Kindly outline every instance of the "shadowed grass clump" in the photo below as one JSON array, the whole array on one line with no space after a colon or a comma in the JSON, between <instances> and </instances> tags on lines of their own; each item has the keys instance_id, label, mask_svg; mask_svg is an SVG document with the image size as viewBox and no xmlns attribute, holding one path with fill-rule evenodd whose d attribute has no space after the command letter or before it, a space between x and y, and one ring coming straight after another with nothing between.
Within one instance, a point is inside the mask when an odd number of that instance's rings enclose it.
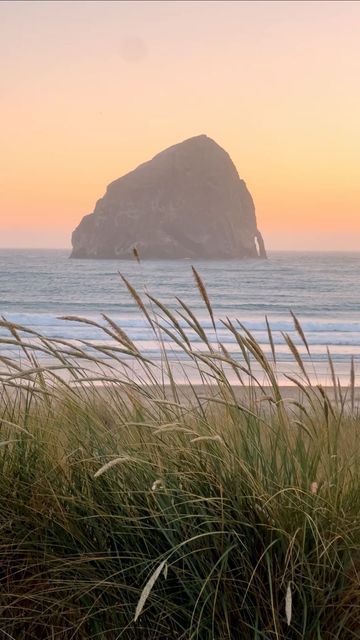
<instances>
[{"instance_id":1,"label":"shadowed grass clump","mask_svg":"<svg viewBox=\"0 0 360 640\"><path fill-rule=\"evenodd\" d=\"M116 323L105 316L103 325L82 319L101 328L110 340L93 344L50 340L23 327L1 321L9 336L1 338L2 345L18 347L17 359L2 358L0 410L1 439L0 456L0 618L3 637L17 640L60 639L226 640L230 639L349 640L360 637L360 421L356 407L354 365L347 390L340 386L330 357L329 363L333 389L311 386L307 366L290 336L285 337L298 371L291 376L296 392L289 400L278 383L274 342L268 322L271 361L247 329L229 318L223 323L239 345L238 357L231 356L216 337L216 324L208 296L203 298L212 320L215 335L209 336L182 300L177 315L149 296L150 308L126 282L148 320L162 349L161 364L149 361ZM183 388L177 382L165 337L181 347L201 383ZM191 332L201 338L201 346L193 347ZM300 325L294 317L295 327L308 350ZM207 292L195 271L196 283Z\"/></svg>"}]
</instances>

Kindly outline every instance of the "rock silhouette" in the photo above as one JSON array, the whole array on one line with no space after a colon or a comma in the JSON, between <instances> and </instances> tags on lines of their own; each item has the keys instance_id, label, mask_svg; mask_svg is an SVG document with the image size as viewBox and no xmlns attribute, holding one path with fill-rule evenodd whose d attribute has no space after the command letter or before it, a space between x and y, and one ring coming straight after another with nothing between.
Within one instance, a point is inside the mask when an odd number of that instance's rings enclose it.
<instances>
[{"instance_id":1,"label":"rock silhouette","mask_svg":"<svg viewBox=\"0 0 360 640\"><path fill-rule=\"evenodd\" d=\"M240 177L229 155L215 142L205 135L200 135L170 147L109 185L104 196L97 202L93 213L84 217L72 235L72 258L115 259L132 258L135 246L141 259L177 259L181 258L204 259L266 258L265 244L257 227L254 203L245 183Z\"/></svg>"}]
</instances>

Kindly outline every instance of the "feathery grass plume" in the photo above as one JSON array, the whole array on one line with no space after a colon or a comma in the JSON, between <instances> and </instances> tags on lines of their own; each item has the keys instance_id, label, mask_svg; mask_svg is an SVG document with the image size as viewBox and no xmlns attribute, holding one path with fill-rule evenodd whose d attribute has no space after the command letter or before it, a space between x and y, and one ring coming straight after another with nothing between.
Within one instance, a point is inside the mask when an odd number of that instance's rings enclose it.
<instances>
[{"instance_id":1,"label":"feathery grass plume","mask_svg":"<svg viewBox=\"0 0 360 640\"><path fill-rule=\"evenodd\" d=\"M265 392L259 378L253 373L251 358L251 353L245 343L244 338L227 317L226 322L223 322L224 326L233 334L240 349L246 365L239 364L238 358L236 361L236 365L245 375L245 383L249 394L255 399L257 390L260 390L266 396Z\"/></svg>"},{"instance_id":2,"label":"feathery grass plume","mask_svg":"<svg viewBox=\"0 0 360 640\"><path fill-rule=\"evenodd\" d=\"M273 339L272 331L268 320L268 316L266 314L265 319L267 330L268 336L272 354L274 363L276 364L276 356L275 347Z\"/></svg>"},{"instance_id":3,"label":"feathery grass plume","mask_svg":"<svg viewBox=\"0 0 360 640\"><path fill-rule=\"evenodd\" d=\"M168 566L169 566L167 562L166 561L163 569L163 576L165 580L167 579L168 575Z\"/></svg>"},{"instance_id":4,"label":"feathery grass plume","mask_svg":"<svg viewBox=\"0 0 360 640\"><path fill-rule=\"evenodd\" d=\"M29 361L33 362L33 355L30 350L28 350L26 346L22 340L19 334L17 329L21 328L12 323L8 322L4 316L2 316L2 326L6 326L6 327L15 340L17 344L22 350Z\"/></svg>"},{"instance_id":5,"label":"feathery grass plume","mask_svg":"<svg viewBox=\"0 0 360 640\"><path fill-rule=\"evenodd\" d=\"M0 417L0 426L3 425L5 425L16 429L24 433L29 436L29 437L34 438L34 434L31 433L26 429L19 425L15 423Z\"/></svg>"},{"instance_id":6,"label":"feathery grass plume","mask_svg":"<svg viewBox=\"0 0 360 640\"><path fill-rule=\"evenodd\" d=\"M307 426L305 425L303 421L295 419L294 421L293 419L293 424L295 424L301 428L309 437L312 440L314 440L314 438Z\"/></svg>"},{"instance_id":7,"label":"feathery grass plume","mask_svg":"<svg viewBox=\"0 0 360 640\"><path fill-rule=\"evenodd\" d=\"M300 323L298 319L292 311L290 309L290 313L293 319L295 328L303 343L306 349L309 356L310 356L310 351L308 343L305 335Z\"/></svg>"},{"instance_id":8,"label":"feathery grass plume","mask_svg":"<svg viewBox=\"0 0 360 640\"><path fill-rule=\"evenodd\" d=\"M288 626L292 625L291 624L292 616L292 598L291 583L289 582L287 586L285 602L285 606L286 620Z\"/></svg>"},{"instance_id":9,"label":"feathery grass plume","mask_svg":"<svg viewBox=\"0 0 360 640\"><path fill-rule=\"evenodd\" d=\"M133 458L129 456L122 456L114 458L105 464L99 469L98 469L94 475L94 479L99 477L110 469L116 465L123 463L130 462L140 462L138 461L137 461Z\"/></svg>"},{"instance_id":10,"label":"feathery grass plume","mask_svg":"<svg viewBox=\"0 0 360 640\"><path fill-rule=\"evenodd\" d=\"M137 351L135 346L130 339L120 327L111 319L105 314L102 314L102 316L113 330L112 331L107 327L94 320L87 319L80 316L63 316L59 317L59 319L67 321L80 323L88 325L93 326L110 337L116 341L121 341L122 339L124 345L131 351ZM80 341L84 344L90 345L91 343Z\"/></svg>"},{"instance_id":11,"label":"feathery grass plume","mask_svg":"<svg viewBox=\"0 0 360 640\"><path fill-rule=\"evenodd\" d=\"M182 424L175 425L177 424L171 424L167 425L163 425L160 427L154 430L154 435L161 435L165 433L174 432L187 434L194 435L194 430L180 425Z\"/></svg>"},{"instance_id":12,"label":"feathery grass plume","mask_svg":"<svg viewBox=\"0 0 360 640\"><path fill-rule=\"evenodd\" d=\"M310 488L310 492L313 494L317 494L318 490L318 483L315 481L311 483Z\"/></svg>"},{"instance_id":13,"label":"feathery grass plume","mask_svg":"<svg viewBox=\"0 0 360 640\"><path fill-rule=\"evenodd\" d=\"M243 337L240 333L236 328L233 322L227 316L226 321L222 321L223 325L233 334L236 340L238 345L240 348L244 359L250 370L251 365L249 356L248 351L244 343Z\"/></svg>"},{"instance_id":14,"label":"feathery grass plume","mask_svg":"<svg viewBox=\"0 0 360 640\"><path fill-rule=\"evenodd\" d=\"M281 406L282 396L280 388L277 379L276 369L270 363L263 350L250 331L243 324L239 322L239 325L246 335L243 337L243 341L246 347L260 365L262 370L266 375L272 388L279 411L282 412Z\"/></svg>"},{"instance_id":15,"label":"feathery grass plume","mask_svg":"<svg viewBox=\"0 0 360 640\"><path fill-rule=\"evenodd\" d=\"M136 246L134 246L132 250L132 252L135 258L139 265L140 263L140 257Z\"/></svg>"},{"instance_id":16,"label":"feathery grass plume","mask_svg":"<svg viewBox=\"0 0 360 640\"><path fill-rule=\"evenodd\" d=\"M33 368L29 369L22 369L21 374L20 372L7 376L6 381L7 382L14 380L23 379L32 380L33 376L41 376L42 381L43 385L45 382L43 374L50 373L54 370L63 370L64 368L63 364L58 364L50 365L51 364L43 366L37 366ZM69 366L68 364L67 369L77 369L76 365Z\"/></svg>"},{"instance_id":17,"label":"feathery grass plume","mask_svg":"<svg viewBox=\"0 0 360 640\"><path fill-rule=\"evenodd\" d=\"M198 320L195 315L192 311L186 304L186 303L179 298L176 299L185 311L187 315L184 314L180 311L177 312L178 314L187 324L203 341L211 352L213 349L209 341L205 331Z\"/></svg>"},{"instance_id":18,"label":"feathery grass plume","mask_svg":"<svg viewBox=\"0 0 360 640\"><path fill-rule=\"evenodd\" d=\"M311 382L303 361L299 352L296 346L293 341L289 335L283 332L282 331L282 335L290 350L295 359L307 382L309 386L311 386Z\"/></svg>"},{"instance_id":19,"label":"feathery grass plume","mask_svg":"<svg viewBox=\"0 0 360 640\"><path fill-rule=\"evenodd\" d=\"M158 479L154 481L151 487L151 491L154 492L160 489L165 489L165 487L164 482L160 479Z\"/></svg>"},{"instance_id":20,"label":"feathery grass plume","mask_svg":"<svg viewBox=\"0 0 360 640\"><path fill-rule=\"evenodd\" d=\"M166 560L163 560L152 574L145 585L140 596L136 609L134 619L135 623L143 611L143 609L145 604L157 580L167 565Z\"/></svg>"},{"instance_id":21,"label":"feathery grass plume","mask_svg":"<svg viewBox=\"0 0 360 640\"><path fill-rule=\"evenodd\" d=\"M11 440L3 441L0 441L0 448L3 447L7 446L14 443L18 442L19 441L15 439Z\"/></svg>"},{"instance_id":22,"label":"feathery grass plume","mask_svg":"<svg viewBox=\"0 0 360 640\"><path fill-rule=\"evenodd\" d=\"M195 280L197 287L206 306L211 319L214 330L216 333L216 326L213 312L211 304L204 284L199 274L193 265L192 270Z\"/></svg>"},{"instance_id":23,"label":"feathery grass plume","mask_svg":"<svg viewBox=\"0 0 360 640\"><path fill-rule=\"evenodd\" d=\"M20 331L35 337L41 337L41 334L33 329L29 327L10 321L8 321L2 314L0 322L0 327L7 328L10 332L11 328L12 328L16 330L16 331Z\"/></svg>"},{"instance_id":24,"label":"feathery grass plume","mask_svg":"<svg viewBox=\"0 0 360 640\"><path fill-rule=\"evenodd\" d=\"M198 436L194 438L191 439L190 442L195 443L195 442L214 441L224 444L224 442L220 435L218 433L217 435L209 436Z\"/></svg>"},{"instance_id":25,"label":"feathery grass plume","mask_svg":"<svg viewBox=\"0 0 360 640\"><path fill-rule=\"evenodd\" d=\"M140 296L136 290L126 278L119 272L120 277L124 283L133 299L134 299L136 303L148 321L151 327L154 328L153 321Z\"/></svg>"},{"instance_id":26,"label":"feathery grass plume","mask_svg":"<svg viewBox=\"0 0 360 640\"><path fill-rule=\"evenodd\" d=\"M179 334L186 344L188 348L191 348L190 340L181 326L174 314L163 304L159 300L153 296L147 293L147 296L166 316L170 322L177 330ZM180 340L177 344L181 344ZM160 327L163 329L165 327Z\"/></svg>"},{"instance_id":27,"label":"feathery grass plume","mask_svg":"<svg viewBox=\"0 0 360 640\"><path fill-rule=\"evenodd\" d=\"M120 342L126 346L130 350L134 351L137 355L139 352L135 344L121 327L114 321L105 314L102 314L102 316L113 330Z\"/></svg>"},{"instance_id":28,"label":"feathery grass plume","mask_svg":"<svg viewBox=\"0 0 360 640\"><path fill-rule=\"evenodd\" d=\"M331 373L332 385L334 392L336 406L337 405L339 404L339 399L338 390L335 372L334 364L329 349L329 347L327 347L327 353L330 370Z\"/></svg>"}]
</instances>

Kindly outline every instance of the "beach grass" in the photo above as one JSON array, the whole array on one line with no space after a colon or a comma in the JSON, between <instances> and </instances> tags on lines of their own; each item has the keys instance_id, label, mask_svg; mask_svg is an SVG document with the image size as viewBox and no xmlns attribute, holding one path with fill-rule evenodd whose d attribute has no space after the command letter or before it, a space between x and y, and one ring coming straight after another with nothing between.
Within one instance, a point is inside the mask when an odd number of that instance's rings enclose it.
<instances>
[{"instance_id":1,"label":"beach grass","mask_svg":"<svg viewBox=\"0 0 360 640\"><path fill-rule=\"evenodd\" d=\"M92 343L49 339L3 319L0 326L8 331L0 345L17 347L17 358L2 357L0 409L0 633L5 639L87 639L280 640L350 640L360 637L360 418L357 407L355 369L352 363L349 386L341 386L329 354L331 389L313 383L311 362L305 361L290 336L285 337L297 371L290 376L295 394L286 396L278 380L275 348L269 323L268 334L272 355L270 359L246 328L229 318L223 322L240 347L236 359L218 339L215 345L187 305L179 300L179 313L172 312L153 297L140 295L124 280L160 344L161 362L151 362L114 321L106 316L97 324L111 341ZM202 384L178 384L164 336L169 337L183 350ZM200 276L195 272L195 280L216 332L213 310ZM304 333L294 316L295 328L311 357ZM196 333L202 342L195 347L188 332Z\"/></svg>"}]
</instances>

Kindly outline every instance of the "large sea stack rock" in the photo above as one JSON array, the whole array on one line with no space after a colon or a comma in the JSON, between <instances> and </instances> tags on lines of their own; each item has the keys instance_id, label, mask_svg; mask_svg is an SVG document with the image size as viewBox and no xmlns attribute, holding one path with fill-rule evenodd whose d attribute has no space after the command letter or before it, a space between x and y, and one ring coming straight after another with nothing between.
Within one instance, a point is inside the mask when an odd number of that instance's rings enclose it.
<instances>
[{"instance_id":1,"label":"large sea stack rock","mask_svg":"<svg viewBox=\"0 0 360 640\"><path fill-rule=\"evenodd\" d=\"M254 204L245 182L241 180L229 155L216 143L205 135L200 135L168 148L134 170L109 185L104 196L97 202L94 212L85 216L72 234L73 258L121 259L132 257L135 246L141 258L192 259L266 258L264 243L257 227Z\"/></svg>"}]
</instances>

